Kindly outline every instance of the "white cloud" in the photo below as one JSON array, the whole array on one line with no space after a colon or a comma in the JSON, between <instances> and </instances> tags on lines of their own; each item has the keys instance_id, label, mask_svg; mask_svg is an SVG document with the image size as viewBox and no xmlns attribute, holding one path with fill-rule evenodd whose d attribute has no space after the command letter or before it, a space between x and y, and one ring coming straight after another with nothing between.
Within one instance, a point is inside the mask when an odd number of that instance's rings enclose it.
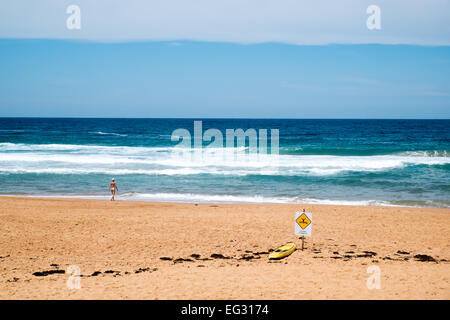
<instances>
[{"instance_id":1,"label":"white cloud","mask_svg":"<svg viewBox=\"0 0 450 320\"><path fill-rule=\"evenodd\" d=\"M450 45L450 2L446 0L339 0L311 0L305 1L293 0L98 0L16 0L0 2L0 38L41 38L80 39L104 41L163 40L171 41L184 40L233 42L244 43L277 42L298 44L365 43L436 45ZM81 30L67 30L66 25L67 15L66 10L71 3L81 7ZM381 7L381 30L368 30L366 26L367 15L366 10L371 3Z\"/></svg>"}]
</instances>

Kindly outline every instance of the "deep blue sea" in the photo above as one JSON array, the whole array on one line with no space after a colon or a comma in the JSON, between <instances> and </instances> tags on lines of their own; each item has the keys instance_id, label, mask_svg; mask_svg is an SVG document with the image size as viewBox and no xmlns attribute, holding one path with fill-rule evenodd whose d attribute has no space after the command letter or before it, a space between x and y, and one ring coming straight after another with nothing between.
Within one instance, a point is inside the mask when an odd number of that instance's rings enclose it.
<instances>
[{"instance_id":1,"label":"deep blue sea","mask_svg":"<svg viewBox=\"0 0 450 320\"><path fill-rule=\"evenodd\" d=\"M178 141L171 141L172 132L178 128L184 128L194 135L194 119L86 119L0 118L0 195L28 195L94 198L108 199L108 184L113 176L119 187L118 200L203 202L316 203L450 207L450 120L317 120L195 119L202 120L203 131L214 128L222 132L225 140L226 129L268 129L270 139L270 129L279 129L279 155L252 157L247 139L245 147L235 148L240 155L239 159L226 157L220 148L205 148L200 160L192 155L194 149L177 146ZM210 142L204 141L204 148Z\"/></svg>"}]
</instances>

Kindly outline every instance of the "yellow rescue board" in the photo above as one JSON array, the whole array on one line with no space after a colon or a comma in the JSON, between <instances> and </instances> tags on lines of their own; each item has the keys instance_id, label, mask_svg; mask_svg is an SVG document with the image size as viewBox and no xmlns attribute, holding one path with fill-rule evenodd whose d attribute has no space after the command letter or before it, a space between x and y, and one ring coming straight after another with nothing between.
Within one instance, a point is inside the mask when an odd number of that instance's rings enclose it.
<instances>
[{"instance_id":1,"label":"yellow rescue board","mask_svg":"<svg viewBox=\"0 0 450 320\"><path fill-rule=\"evenodd\" d=\"M269 259L281 259L286 257L293 253L296 249L296 245L293 243L287 243L269 254Z\"/></svg>"}]
</instances>

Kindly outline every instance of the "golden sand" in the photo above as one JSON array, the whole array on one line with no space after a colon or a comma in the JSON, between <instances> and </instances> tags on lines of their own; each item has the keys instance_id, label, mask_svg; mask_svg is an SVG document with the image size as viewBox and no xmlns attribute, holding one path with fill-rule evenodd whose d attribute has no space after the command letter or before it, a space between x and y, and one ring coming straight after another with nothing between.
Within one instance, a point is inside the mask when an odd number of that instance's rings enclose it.
<instances>
[{"instance_id":1,"label":"golden sand","mask_svg":"<svg viewBox=\"0 0 450 320\"><path fill-rule=\"evenodd\" d=\"M0 299L352 299L450 299L450 209L313 205L247 204L190 204L58 199L1 197L0 205ZM281 261L268 261L268 252L291 240L301 246L301 242L294 234L294 212L304 208L313 214L312 237L306 239L305 250L298 250ZM63 272L70 266L76 266L81 272L80 289L69 289L66 283L71 275ZM366 271L369 266L379 266L380 289L367 289L367 278L372 275Z\"/></svg>"}]
</instances>

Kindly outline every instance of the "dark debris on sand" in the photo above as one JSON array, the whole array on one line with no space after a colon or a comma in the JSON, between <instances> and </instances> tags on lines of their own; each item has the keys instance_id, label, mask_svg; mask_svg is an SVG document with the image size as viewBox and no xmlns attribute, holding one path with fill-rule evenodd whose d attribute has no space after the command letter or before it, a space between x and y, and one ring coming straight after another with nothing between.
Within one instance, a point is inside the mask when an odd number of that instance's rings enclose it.
<instances>
[{"instance_id":1,"label":"dark debris on sand","mask_svg":"<svg viewBox=\"0 0 450 320\"><path fill-rule=\"evenodd\" d=\"M265 255L270 253L267 251L262 251L260 252L253 252L253 254L258 255Z\"/></svg>"},{"instance_id":2,"label":"dark debris on sand","mask_svg":"<svg viewBox=\"0 0 450 320\"><path fill-rule=\"evenodd\" d=\"M262 257L258 256L257 256L249 254L243 254L239 260L243 260L248 261L255 259L259 259Z\"/></svg>"},{"instance_id":3,"label":"dark debris on sand","mask_svg":"<svg viewBox=\"0 0 450 320\"><path fill-rule=\"evenodd\" d=\"M45 270L47 271L35 272L32 274L35 276L46 276L54 274L65 274L65 271L63 270Z\"/></svg>"},{"instance_id":4,"label":"dark debris on sand","mask_svg":"<svg viewBox=\"0 0 450 320\"><path fill-rule=\"evenodd\" d=\"M147 268L140 268L134 272L136 273L136 274L144 272L153 272L159 270L156 268L151 269L150 267L145 267Z\"/></svg>"},{"instance_id":5,"label":"dark debris on sand","mask_svg":"<svg viewBox=\"0 0 450 320\"><path fill-rule=\"evenodd\" d=\"M171 261L174 260L170 257L160 257L160 260L167 261Z\"/></svg>"},{"instance_id":6,"label":"dark debris on sand","mask_svg":"<svg viewBox=\"0 0 450 320\"><path fill-rule=\"evenodd\" d=\"M178 258L173 261L175 263L188 262L192 262L195 261L189 258Z\"/></svg>"},{"instance_id":7,"label":"dark debris on sand","mask_svg":"<svg viewBox=\"0 0 450 320\"><path fill-rule=\"evenodd\" d=\"M418 254L414 256L415 259L422 262L437 262L435 263L439 262L434 258L428 255L424 254Z\"/></svg>"},{"instance_id":8,"label":"dark debris on sand","mask_svg":"<svg viewBox=\"0 0 450 320\"><path fill-rule=\"evenodd\" d=\"M358 257L368 257L368 258L376 256L377 254L376 252L368 251L363 251L363 254L359 254L355 256Z\"/></svg>"},{"instance_id":9,"label":"dark debris on sand","mask_svg":"<svg viewBox=\"0 0 450 320\"><path fill-rule=\"evenodd\" d=\"M106 274L112 274L117 272L118 271L111 270L107 270L103 272Z\"/></svg>"},{"instance_id":10,"label":"dark debris on sand","mask_svg":"<svg viewBox=\"0 0 450 320\"><path fill-rule=\"evenodd\" d=\"M210 257L214 259L232 259L229 257L225 256L221 254L213 253Z\"/></svg>"}]
</instances>

